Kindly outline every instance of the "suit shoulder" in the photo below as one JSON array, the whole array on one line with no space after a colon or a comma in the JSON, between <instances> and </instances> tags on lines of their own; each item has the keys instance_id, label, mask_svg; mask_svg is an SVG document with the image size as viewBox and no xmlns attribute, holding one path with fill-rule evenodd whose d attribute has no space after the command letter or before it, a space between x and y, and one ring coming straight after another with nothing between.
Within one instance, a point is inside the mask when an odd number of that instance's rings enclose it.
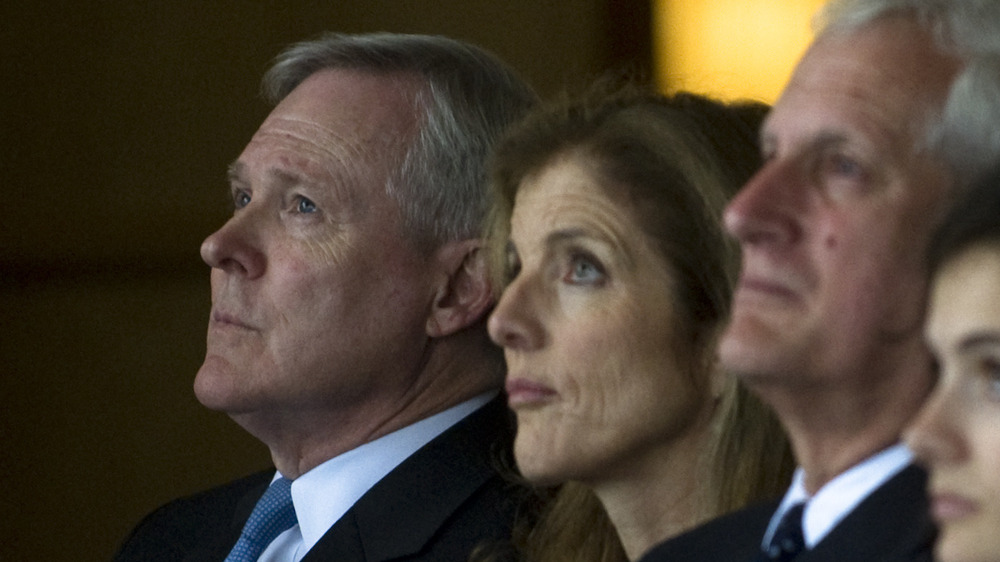
<instances>
[{"instance_id":1,"label":"suit shoulder","mask_svg":"<svg viewBox=\"0 0 1000 562\"><path fill-rule=\"evenodd\" d=\"M877 488L834 527L826 537L815 546L812 552L815 560L902 561L930 560L936 531L933 521L930 519L925 485L926 473L917 465L911 465Z\"/></svg>"},{"instance_id":2,"label":"suit shoulder","mask_svg":"<svg viewBox=\"0 0 1000 562\"><path fill-rule=\"evenodd\" d=\"M123 541L114 559L116 562L137 561L168 561L181 559L192 549L207 540L226 535L232 526L235 512L243 499L255 489L264 490L274 473L273 469L251 475L208 490L173 500L159 507L143 518Z\"/></svg>"},{"instance_id":3,"label":"suit shoulder","mask_svg":"<svg viewBox=\"0 0 1000 562\"><path fill-rule=\"evenodd\" d=\"M473 549L482 543L509 540L523 487L506 477L513 472L509 467L510 427L509 412L501 399L496 399L461 421L407 459L362 497L351 511L357 537L369 560L466 560ZM350 534L340 522L313 550L337 552Z\"/></svg>"},{"instance_id":4,"label":"suit shoulder","mask_svg":"<svg viewBox=\"0 0 1000 562\"><path fill-rule=\"evenodd\" d=\"M778 505L776 502L766 502L751 506L709 521L689 531L665 541L654 547L641 558L641 562L717 562L727 560L751 560L759 553L762 539L771 517Z\"/></svg>"}]
</instances>

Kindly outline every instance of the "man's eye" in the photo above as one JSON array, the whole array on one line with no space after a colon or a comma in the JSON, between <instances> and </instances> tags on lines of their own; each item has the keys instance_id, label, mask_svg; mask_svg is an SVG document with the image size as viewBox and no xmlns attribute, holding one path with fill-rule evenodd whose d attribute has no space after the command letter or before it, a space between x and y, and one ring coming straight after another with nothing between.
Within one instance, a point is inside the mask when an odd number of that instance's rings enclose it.
<instances>
[{"instance_id":1,"label":"man's eye","mask_svg":"<svg viewBox=\"0 0 1000 562\"><path fill-rule=\"evenodd\" d=\"M299 197L297 207L297 212L306 214L316 212L316 205L310 200L304 197Z\"/></svg>"},{"instance_id":2,"label":"man's eye","mask_svg":"<svg viewBox=\"0 0 1000 562\"><path fill-rule=\"evenodd\" d=\"M827 155L822 161L820 170L823 175L826 182L833 184L847 184L857 186L863 186L867 184L868 177L868 172L864 165L858 160L846 154L836 152Z\"/></svg>"},{"instance_id":3,"label":"man's eye","mask_svg":"<svg viewBox=\"0 0 1000 562\"><path fill-rule=\"evenodd\" d=\"M234 199L234 205L236 209L241 209L245 207L249 204L251 200L251 196L248 192L243 190L238 190L240 191L235 192L233 199Z\"/></svg>"},{"instance_id":4,"label":"man's eye","mask_svg":"<svg viewBox=\"0 0 1000 562\"><path fill-rule=\"evenodd\" d=\"M854 160L844 155L835 155L830 158L828 171L834 174L842 177L857 178L861 178L864 173L862 166Z\"/></svg>"},{"instance_id":5,"label":"man's eye","mask_svg":"<svg viewBox=\"0 0 1000 562\"><path fill-rule=\"evenodd\" d=\"M766 146L762 146L760 154L761 160L763 162L767 162L771 160L776 157L776 151L774 147L769 145L764 145Z\"/></svg>"},{"instance_id":6,"label":"man's eye","mask_svg":"<svg viewBox=\"0 0 1000 562\"><path fill-rule=\"evenodd\" d=\"M869 170L863 162L846 153L832 151L824 155L817 165L818 181L825 189L828 196L836 199L862 196L871 187L872 181Z\"/></svg>"}]
</instances>

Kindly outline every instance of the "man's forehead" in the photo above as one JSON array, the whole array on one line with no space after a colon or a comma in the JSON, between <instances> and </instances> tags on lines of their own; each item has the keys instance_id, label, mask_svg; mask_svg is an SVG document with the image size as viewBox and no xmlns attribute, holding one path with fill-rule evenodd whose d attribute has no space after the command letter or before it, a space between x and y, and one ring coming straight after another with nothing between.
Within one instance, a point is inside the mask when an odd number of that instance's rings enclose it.
<instances>
[{"instance_id":1,"label":"man's forehead","mask_svg":"<svg viewBox=\"0 0 1000 562\"><path fill-rule=\"evenodd\" d=\"M323 70L309 77L276 106L255 133L240 158L260 172L259 165L297 170L312 177L355 175L380 176L394 168L411 140L416 118L407 92L398 88L396 81L383 76L340 70ZM245 171L237 168L230 168L235 172Z\"/></svg>"},{"instance_id":2,"label":"man's forehead","mask_svg":"<svg viewBox=\"0 0 1000 562\"><path fill-rule=\"evenodd\" d=\"M850 79L844 86L858 88L861 79L872 88L888 93L905 92L915 97L932 98L939 102L943 101L953 79L962 65L960 59L944 49L929 30L915 19L901 15L880 18L861 27L843 31L831 31L819 35L804 55L790 82L812 78L818 73L825 73L831 81L839 78Z\"/></svg>"},{"instance_id":3,"label":"man's forehead","mask_svg":"<svg viewBox=\"0 0 1000 562\"><path fill-rule=\"evenodd\" d=\"M884 26L873 24L850 35L838 34L820 37L810 48L797 67L788 85L764 123L762 137L766 144L779 131L831 137L839 136L847 140L857 137L876 146L915 150L924 147L923 136L930 119L942 107L957 66L955 60L937 53L934 60L920 59L920 51L930 47L913 47L915 41L926 39L928 35L914 24L903 27L910 34L903 37L892 35L899 26L897 22L887 22Z\"/></svg>"},{"instance_id":4,"label":"man's forehead","mask_svg":"<svg viewBox=\"0 0 1000 562\"><path fill-rule=\"evenodd\" d=\"M265 125L278 120L292 128L314 127L318 133L324 130L337 137L352 137L362 142L385 142L390 139L410 138L419 119L415 98L420 87L419 81L407 74L382 74L346 69L323 69L311 75L288 94L274 109L265 121Z\"/></svg>"}]
</instances>

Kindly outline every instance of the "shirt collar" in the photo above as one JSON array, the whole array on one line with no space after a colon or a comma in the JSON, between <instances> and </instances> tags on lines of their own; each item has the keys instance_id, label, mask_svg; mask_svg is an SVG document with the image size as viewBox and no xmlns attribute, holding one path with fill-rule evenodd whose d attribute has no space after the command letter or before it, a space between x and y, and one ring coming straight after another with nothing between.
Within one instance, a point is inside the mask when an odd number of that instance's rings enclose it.
<instances>
[{"instance_id":1,"label":"shirt collar","mask_svg":"<svg viewBox=\"0 0 1000 562\"><path fill-rule=\"evenodd\" d=\"M300 553L308 552L322 537L360 498L380 480L419 449L452 426L494 398L498 392L493 391L475 397L446 410L346 452L317 466L293 481L291 490L302 542Z\"/></svg>"},{"instance_id":2,"label":"shirt collar","mask_svg":"<svg viewBox=\"0 0 1000 562\"><path fill-rule=\"evenodd\" d=\"M786 511L794 505L803 501L807 502L803 517L803 534L807 548L813 548L848 514L869 495L911 463L914 455L902 444L896 444L868 458L837 476L821 488L814 496L810 497L804 486L805 475L801 466L796 469L789 489L771 520L762 544L768 545L778 523Z\"/></svg>"}]
</instances>

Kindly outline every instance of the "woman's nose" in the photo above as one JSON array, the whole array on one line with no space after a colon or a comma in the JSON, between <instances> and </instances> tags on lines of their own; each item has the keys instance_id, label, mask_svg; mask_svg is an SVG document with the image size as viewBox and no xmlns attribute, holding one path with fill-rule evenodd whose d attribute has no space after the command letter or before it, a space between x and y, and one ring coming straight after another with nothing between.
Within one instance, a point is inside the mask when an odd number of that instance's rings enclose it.
<instances>
[{"instance_id":1,"label":"woman's nose","mask_svg":"<svg viewBox=\"0 0 1000 562\"><path fill-rule=\"evenodd\" d=\"M499 345L507 349L527 350L540 346L544 337L542 328L538 316L537 304L531 296L531 287L523 277L518 277L504 289L500 299L489 318L487 328L492 340Z\"/></svg>"}]
</instances>

